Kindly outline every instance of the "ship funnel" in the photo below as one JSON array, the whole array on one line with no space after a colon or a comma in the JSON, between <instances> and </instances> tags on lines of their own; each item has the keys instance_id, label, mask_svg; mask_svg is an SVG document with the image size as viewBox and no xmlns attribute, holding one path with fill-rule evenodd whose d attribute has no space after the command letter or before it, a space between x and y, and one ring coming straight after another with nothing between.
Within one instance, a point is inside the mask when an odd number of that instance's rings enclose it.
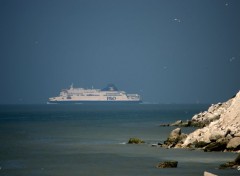
<instances>
[{"instance_id":1,"label":"ship funnel","mask_svg":"<svg viewBox=\"0 0 240 176\"><path fill-rule=\"evenodd\" d=\"M103 87L102 91L118 91L118 88L113 84L108 84L104 89Z\"/></svg>"}]
</instances>

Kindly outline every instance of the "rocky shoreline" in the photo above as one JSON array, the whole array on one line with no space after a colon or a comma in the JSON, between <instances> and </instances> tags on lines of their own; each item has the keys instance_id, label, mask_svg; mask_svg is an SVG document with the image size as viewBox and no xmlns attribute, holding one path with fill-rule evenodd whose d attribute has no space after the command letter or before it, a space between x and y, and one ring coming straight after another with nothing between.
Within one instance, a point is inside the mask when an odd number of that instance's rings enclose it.
<instances>
[{"instance_id":1,"label":"rocky shoreline","mask_svg":"<svg viewBox=\"0 0 240 176\"><path fill-rule=\"evenodd\" d=\"M152 144L153 147L176 148L182 148L194 150L195 149L200 149L206 152L216 151L227 152L234 152L239 153L236 159L233 161L228 162L219 166L219 169L224 169L229 168L236 169L240 170L240 90L237 94L227 101L223 103L212 104L207 111L201 112L193 116L191 120L184 121L180 120L170 124L160 124L161 127L172 126L176 126L177 128L171 131L168 137L164 142L165 143ZM156 167L158 168L162 168L177 167L177 161L164 161L166 162L159 163ZM193 133L187 134L182 133L181 127L195 127L197 128ZM135 138L130 138L128 144L140 144L145 142L140 139ZM205 171L204 175L213 176L214 174L209 173Z\"/></svg>"},{"instance_id":2,"label":"rocky shoreline","mask_svg":"<svg viewBox=\"0 0 240 176\"><path fill-rule=\"evenodd\" d=\"M172 131L167 139L162 146L169 148L189 148L196 149L194 148L202 149L207 152L212 151L229 151L240 152L240 91L236 95L229 100L223 103L219 103L211 105L208 110L200 113L193 116L191 120L184 122L180 120L175 122L171 124L163 124L159 126L175 126L179 127ZM188 126L199 127L195 131L187 135L182 133L180 127L190 127Z\"/></svg>"},{"instance_id":3,"label":"rocky shoreline","mask_svg":"<svg viewBox=\"0 0 240 176\"><path fill-rule=\"evenodd\" d=\"M227 152L225 151L235 152L239 153L239 154L235 160L226 163L219 166L219 169L224 169L229 168L236 169L240 170L240 91L236 95L227 101L223 103L212 104L207 111L202 112L193 116L191 120L184 122L180 120L170 124L162 124L159 126L174 126L178 127L171 132L168 137L163 144L159 144L159 146L167 148L176 148L199 149L206 151L204 152L218 151ZM195 131L189 134L182 133L180 127L198 127Z\"/></svg>"}]
</instances>

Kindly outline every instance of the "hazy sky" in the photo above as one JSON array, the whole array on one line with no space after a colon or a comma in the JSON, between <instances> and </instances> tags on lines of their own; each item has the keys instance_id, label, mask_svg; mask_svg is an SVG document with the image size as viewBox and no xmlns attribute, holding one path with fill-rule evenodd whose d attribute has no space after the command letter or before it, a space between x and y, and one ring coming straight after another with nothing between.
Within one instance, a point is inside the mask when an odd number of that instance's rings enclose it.
<instances>
[{"instance_id":1,"label":"hazy sky","mask_svg":"<svg viewBox=\"0 0 240 176\"><path fill-rule=\"evenodd\" d=\"M235 94L240 88L240 0L234 0L0 0L0 103L45 103L49 97L58 95L61 89L66 88L72 83L77 87L88 87L103 88L108 83L113 83L120 89L132 93L140 93L146 101L164 103L213 103L226 100Z\"/></svg>"}]
</instances>

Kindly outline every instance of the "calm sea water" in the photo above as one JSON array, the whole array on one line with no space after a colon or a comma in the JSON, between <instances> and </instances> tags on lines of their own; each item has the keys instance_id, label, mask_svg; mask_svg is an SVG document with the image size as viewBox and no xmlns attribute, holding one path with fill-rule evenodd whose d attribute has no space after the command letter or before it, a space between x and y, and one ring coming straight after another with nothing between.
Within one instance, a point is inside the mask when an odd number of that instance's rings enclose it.
<instances>
[{"instance_id":1,"label":"calm sea water","mask_svg":"<svg viewBox=\"0 0 240 176\"><path fill-rule=\"evenodd\" d=\"M173 127L159 127L159 124L175 121L179 119L190 119L194 114L207 109L207 105L139 105L123 106L103 105L105 106L95 105L0 105L0 176L13 176L17 175L22 176L93 176L119 175L133 176L137 175L144 176L175 176L183 175L190 176L203 175L204 170L223 176L229 176L240 175L240 171L234 170L220 170L216 169L220 164L234 159L237 154L216 152L208 153L200 151L192 151L181 149L167 149L151 147L151 144L164 141ZM159 169L155 168L158 162L165 160L177 160L179 163L178 168L170 169ZM125 143L132 137L139 137L148 143L140 145L130 145ZM188 133L194 130L193 128L182 128L183 132Z\"/></svg>"}]
</instances>

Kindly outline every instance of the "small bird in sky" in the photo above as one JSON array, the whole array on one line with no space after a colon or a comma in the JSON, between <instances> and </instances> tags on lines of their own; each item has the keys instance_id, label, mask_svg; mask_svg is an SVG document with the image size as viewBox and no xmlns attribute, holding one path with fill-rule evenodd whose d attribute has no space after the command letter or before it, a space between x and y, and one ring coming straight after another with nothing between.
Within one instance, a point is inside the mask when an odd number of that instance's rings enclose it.
<instances>
[{"instance_id":1,"label":"small bird in sky","mask_svg":"<svg viewBox=\"0 0 240 176\"><path fill-rule=\"evenodd\" d=\"M176 18L173 20L180 23L182 21L180 19Z\"/></svg>"},{"instance_id":2,"label":"small bird in sky","mask_svg":"<svg viewBox=\"0 0 240 176\"><path fill-rule=\"evenodd\" d=\"M235 60L235 57L232 57L228 60L231 62Z\"/></svg>"}]
</instances>

